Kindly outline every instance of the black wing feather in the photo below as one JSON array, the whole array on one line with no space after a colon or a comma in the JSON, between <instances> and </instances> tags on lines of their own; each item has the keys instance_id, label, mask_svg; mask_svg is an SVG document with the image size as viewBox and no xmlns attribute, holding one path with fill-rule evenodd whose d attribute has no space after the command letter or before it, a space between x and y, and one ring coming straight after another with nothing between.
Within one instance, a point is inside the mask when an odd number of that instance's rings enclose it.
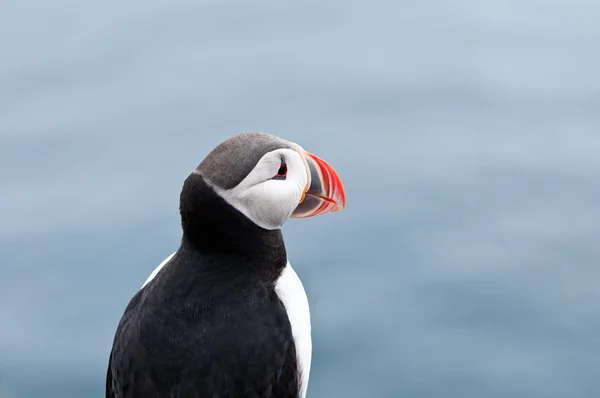
<instances>
[{"instance_id":1,"label":"black wing feather","mask_svg":"<svg viewBox=\"0 0 600 398\"><path fill-rule=\"evenodd\" d=\"M272 398L297 398L299 387L295 346L292 336L290 323L283 305L274 291L259 284L249 286L245 284L241 294L228 295L215 292L201 297L211 297L211 304L186 296L170 300L151 301L143 299L143 289L131 301L117 329L107 373L107 398L211 397L228 398L251 397ZM240 286L228 286L239 291Z\"/></svg>"},{"instance_id":2,"label":"black wing feather","mask_svg":"<svg viewBox=\"0 0 600 398\"><path fill-rule=\"evenodd\" d=\"M112 352L109 358L106 380L106 398L114 398L115 396L113 392L112 385L112 375L111 368L112 356Z\"/></svg>"}]
</instances>

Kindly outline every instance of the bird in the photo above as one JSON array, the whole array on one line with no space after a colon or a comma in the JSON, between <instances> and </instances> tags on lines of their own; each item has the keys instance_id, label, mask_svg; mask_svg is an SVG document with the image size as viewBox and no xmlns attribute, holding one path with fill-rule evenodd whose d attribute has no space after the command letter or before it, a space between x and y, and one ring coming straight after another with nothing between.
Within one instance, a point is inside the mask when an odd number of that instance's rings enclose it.
<instances>
[{"instance_id":1,"label":"bird","mask_svg":"<svg viewBox=\"0 0 600 398\"><path fill-rule=\"evenodd\" d=\"M304 286L288 260L281 227L290 218L307 218L342 210L346 204L346 195L340 176L327 162L297 144L267 133L249 132L232 136L213 148L184 181L179 200L182 235L179 248L158 265L128 303L116 329L109 357L106 379L106 398L156 398L171 397L226 398L306 398L312 355L310 308Z\"/></svg>"}]
</instances>

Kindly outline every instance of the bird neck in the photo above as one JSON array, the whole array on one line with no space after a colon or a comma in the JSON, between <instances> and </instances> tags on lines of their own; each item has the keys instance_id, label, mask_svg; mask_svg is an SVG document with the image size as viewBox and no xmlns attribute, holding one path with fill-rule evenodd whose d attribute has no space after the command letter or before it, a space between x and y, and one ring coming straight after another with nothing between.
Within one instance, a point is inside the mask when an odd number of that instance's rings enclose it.
<instances>
[{"instance_id":1,"label":"bird neck","mask_svg":"<svg viewBox=\"0 0 600 398\"><path fill-rule=\"evenodd\" d=\"M281 230L268 230L261 228L228 203L209 186L200 174L191 174L185 181L180 198L180 211L183 231L182 248L201 252L205 255L220 254L243 259L245 264L254 266L257 270L279 274L284 267L287 261L285 246Z\"/></svg>"}]
</instances>

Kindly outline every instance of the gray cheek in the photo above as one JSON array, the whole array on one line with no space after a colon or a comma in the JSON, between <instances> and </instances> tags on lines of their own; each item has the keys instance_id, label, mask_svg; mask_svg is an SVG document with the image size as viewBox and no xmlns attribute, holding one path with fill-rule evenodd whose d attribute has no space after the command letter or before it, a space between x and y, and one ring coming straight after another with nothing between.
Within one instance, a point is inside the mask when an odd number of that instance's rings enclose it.
<instances>
[{"instance_id":1,"label":"gray cheek","mask_svg":"<svg viewBox=\"0 0 600 398\"><path fill-rule=\"evenodd\" d=\"M278 215L280 212L268 203L260 200L260 198L247 198L244 202L244 206L248 209L251 220L255 223L259 225L265 225L271 228L278 228L280 224Z\"/></svg>"},{"instance_id":2,"label":"gray cheek","mask_svg":"<svg viewBox=\"0 0 600 398\"><path fill-rule=\"evenodd\" d=\"M262 222L268 224L274 228L278 228L282 226L292 214L296 206L293 201L280 202L270 205L263 203L263 206L255 207L256 211L256 217L259 217Z\"/></svg>"}]
</instances>

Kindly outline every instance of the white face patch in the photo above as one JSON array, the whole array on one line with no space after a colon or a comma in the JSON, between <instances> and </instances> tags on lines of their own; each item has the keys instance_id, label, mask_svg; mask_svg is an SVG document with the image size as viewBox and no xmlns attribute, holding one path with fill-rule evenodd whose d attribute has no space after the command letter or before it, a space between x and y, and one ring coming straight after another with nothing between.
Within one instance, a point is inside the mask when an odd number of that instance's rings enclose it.
<instances>
[{"instance_id":1,"label":"white face patch","mask_svg":"<svg viewBox=\"0 0 600 398\"><path fill-rule=\"evenodd\" d=\"M298 205L305 189L310 183L306 163L297 151L285 148L272 151L265 154L247 176L236 186L230 189L222 189L208 181L212 188L231 205L259 226L269 230L280 228L291 215ZM282 165L282 160L287 167L287 174L285 179L273 179Z\"/></svg>"}]
</instances>

